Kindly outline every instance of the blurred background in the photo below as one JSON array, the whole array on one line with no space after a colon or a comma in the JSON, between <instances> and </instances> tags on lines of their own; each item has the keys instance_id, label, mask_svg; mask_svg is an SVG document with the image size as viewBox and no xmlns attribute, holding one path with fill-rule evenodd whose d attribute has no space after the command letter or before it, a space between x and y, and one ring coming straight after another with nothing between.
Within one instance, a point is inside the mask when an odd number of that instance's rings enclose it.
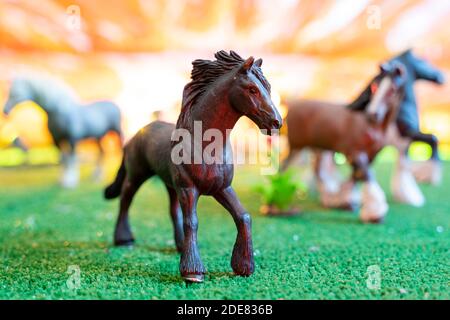
<instances>
[{"instance_id":1,"label":"blurred background","mask_svg":"<svg viewBox=\"0 0 450 320\"><path fill-rule=\"evenodd\" d=\"M180 105L183 87L189 80L192 60L198 58L213 59L213 53L221 49L237 51L243 58L251 55L264 58L263 71L273 86L273 97L282 113L286 112L280 98L287 96L314 98L344 103L354 99L376 73L380 62L409 48L413 48L416 53L444 71L448 81L450 76L450 1L434 0L277 0L97 0L54 0L0 0L0 111L6 101L11 77L26 74L55 78L66 83L78 95L81 103L99 99L110 99L118 103L123 112L125 133L128 138L144 125L157 118L176 122ZM58 154L51 146L50 137L47 131L45 113L32 103L22 103L8 118L0 114L0 166L13 166L24 162L21 151L9 146L18 135L30 150L30 162L45 163L58 161ZM450 84L440 87L427 83L418 83L416 87L420 109L422 131L435 133L441 139L441 152L448 157L450 146ZM251 125L248 121L241 120L235 134ZM107 148L114 149L114 137L109 137L104 142ZM417 158L428 151L418 147ZM82 147L89 151L89 142Z\"/></svg>"}]
</instances>

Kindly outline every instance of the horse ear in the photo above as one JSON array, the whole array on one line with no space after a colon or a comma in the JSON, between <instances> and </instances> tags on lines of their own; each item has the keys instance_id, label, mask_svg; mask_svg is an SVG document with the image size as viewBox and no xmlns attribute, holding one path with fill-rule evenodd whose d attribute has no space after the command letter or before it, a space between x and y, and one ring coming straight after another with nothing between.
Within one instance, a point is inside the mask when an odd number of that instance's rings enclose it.
<instances>
[{"instance_id":1,"label":"horse ear","mask_svg":"<svg viewBox=\"0 0 450 320\"><path fill-rule=\"evenodd\" d=\"M379 65L380 72L385 73L389 72L392 69L390 64L387 62L383 63Z\"/></svg>"},{"instance_id":2,"label":"horse ear","mask_svg":"<svg viewBox=\"0 0 450 320\"><path fill-rule=\"evenodd\" d=\"M252 56L248 58L243 64L241 68L241 71L245 73L249 71L253 65L254 61L254 59Z\"/></svg>"},{"instance_id":3,"label":"horse ear","mask_svg":"<svg viewBox=\"0 0 450 320\"><path fill-rule=\"evenodd\" d=\"M261 67L262 65L263 60L260 58L256 60L254 64L258 67Z\"/></svg>"}]
</instances>

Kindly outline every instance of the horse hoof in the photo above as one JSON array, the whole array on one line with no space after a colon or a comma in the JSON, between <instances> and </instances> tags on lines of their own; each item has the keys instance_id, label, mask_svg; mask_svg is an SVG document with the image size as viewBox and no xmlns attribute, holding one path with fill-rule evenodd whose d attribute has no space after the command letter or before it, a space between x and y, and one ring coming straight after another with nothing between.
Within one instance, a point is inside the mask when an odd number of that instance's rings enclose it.
<instances>
[{"instance_id":1,"label":"horse hoof","mask_svg":"<svg viewBox=\"0 0 450 320\"><path fill-rule=\"evenodd\" d=\"M359 205L356 203L351 202L343 204L342 205L338 207L338 209L346 211L356 212L359 208Z\"/></svg>"},{"instance_id":2,"label":"horse hoof","mask_svg":"<svg viewBox=\"0 0 450 320\"><path fill-rule=\"evenodd\" d=\"M245 271L241 272L238 272L234 270L234 274L238 276L244 277L248 277L252 275L254 271L252 270Z\"/></svg>"},{"instance_id":3,"label":"horse hoof","mask_svg":"<svg viewBox=\"0 0 450 320\"><path fill-rule=\"evenodd\" d=\"M187 274L182 276L186 283L202 283L204 280L204 275L202 274Z\"/></svg>"},{"instance_id":4,"label":"horse hoof","mask_svg":"<svg viewBox=\"0 0 450 320\"><path fill-rule=\"evenodd\" d=\"M116 240L114 241L114 245L118 247L131 247L129 248L133 247L134 243L134 239L130 239L132 240Z\"/></svg>"},{"instance_id":5,"label":"horse hoof","mask_svg":"<svg viewBox=\"0 0 450 320\"><path fill-rule=\"evenodd\" d=\"M364 223L373 224L380 224L384 223L384 216L382 217L375 217L366 219L363 221Z\"/></svg>"},{"instance_id":6,"label":"horse hoof","mask_svg":"<svg viewBox=\"0 0 450 320\"><path fill-rule=\"evenodd\" d=\"M74 189L78 186L78 182L61 182L60 184L62 188L67 189Z\"/></svg>"},{"instance_id":7,"label":"horse hoof","mask_svg":"<svg viewBox=\"0 0 450 320\"><path fill-rule=\"evenodd\" d=\"M255 269L254 262L252 261L232 261L231 266L233 270L234 274L235 274L239 276L247 277L253 274Z\"/></svg>"}]
</instances>

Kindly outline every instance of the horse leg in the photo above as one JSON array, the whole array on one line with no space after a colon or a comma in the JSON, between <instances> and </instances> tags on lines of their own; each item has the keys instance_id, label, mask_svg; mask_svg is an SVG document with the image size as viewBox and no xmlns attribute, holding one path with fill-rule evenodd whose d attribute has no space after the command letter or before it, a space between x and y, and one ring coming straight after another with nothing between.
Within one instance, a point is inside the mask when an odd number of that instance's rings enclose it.
<instances>
[{"instance_id":1,"label":"horse leg","mask_svg":"<svg viewBox=\"0 0 450 320\"><path fill-rule=\"evenodd\" d=\"M119 212L118 219L116 223L114 234L114 245L119 246L131 246L134 242L134 238L130 227L129 220L129 208L131 204L133 198L135 194L139 188L146 179L130 179L128 173L123 183L120 198L120 207Z\"/></svg>"},{"instance_id":2,"label":"horse leg","mask_svg":"<svg viewBox=\"0 0 450 320\"><path fill-rule=\"evenodd\" d=\"M332 186L332 188L335 192L339 183L338 175L336 165L334 161L334 152L330 151L315 151L317 163L316 161L316 173L319 174L319 178L323 181L329 182L329 184L334 185L334 189Z\"/></svg>"},{"instance_id":3,"label":"horse leg","mask_svg":"<svg viewBox=\"0 0 450 320\"><path fill-rule=\"evenodd\" d=\"M424 196L416 182L411 170L411 164L407 154L411 139L401 137L396 125L390 125L388 129L387 139L387 143L396 147L398 151L398 157L391 180L391 191L395 201L417 207L423 206L425 202Z\"/></svg>"},{"instance_id":4,"label":"horse leg","mask_svg":"<svg viewBox=\"0 0 450 320\"><path fill-rule=\"evenodd\" d=\"M54 144L59 151L60 153L60 164L61 164L63 168L63 172L66 170L68 154L67 150L64 147L64 145L62 141L58 140L55 138L53 138L53 140ZM62 183L62 177L61 179L61 185Z\"/></svg>"},{"instance_id":5,"label":"horse leg","mask_svg":"<svg viewBox=\"0 0 450 320\"><path fill-rule=\"evenodd\" d=\"M103 167L104 155L104 150L101 143L101 138L96 141L98 146L99 154L98 158L97 159L96 167L93 173L93 179L96 181L100 181L103 179L104 175Z\"/></svg>"},{"instance_id":6,"label":"horse leg","mask_svg":"<svg viewBox=\"0 0 450 320\"><path fill-rule=\"evenodd\" d=\"M328 208L336 208L346 210L355 211L359 206L359 196L358 191L352 178L344 183L341 182L334 161L334 152L324 151L326 152L316 152L315 171L314 169L317 182L317 187L322 205Z\"/></svg>"},{"instance_id":7,"label":"horse leg","mask_svg":"<svg viewBox=\"0 0 450 320\"><path fill-rule=\"evenodd\" d=\"M217 201L229 211L233 218L237 228L237 236L232 255L231 262L231 266L235 274L243 276L250 276L254 271L254 261L251 230L251 215L243 208L232 187L231 186L217 193L214 196Z\"/></svg>"},{"instance_id":8,"label":"horse leg","mask_svg":"<svg viewBox=\"0 0 450 320\"><path fill-rule=\"evenodd\" d=\"M358 188L353 178L351 178L339 186L339 190L335 193L329 193L321 192L321 202L324 207L330 208L334 208L342 210L355 211L359 208L361 200L360 199L360 193Z\"/></svg>"},{"instance_id":9,"label":"horse leg","mask_svg":"<svg viewBox=\"0 0 450 320\"><path fill-rule=\"evenodd\" d=\"M280 171L282 172L288 169L294 162L298 163L301 167L302 171L301 172L301 181L307 185L311 189L315 188L315 183L313 174L310 169L311 158L308 153L303 151L303 148L296 148L290 150L288 157L284 160L281 166Z\"/></svg>"},{"instance_id":10,"label":"horse leg","mask_svg":"<svg viewBox=\"0 0 450 320\"><path fill-rule=\"evenodd\" d=\"M180 254L182 252L183 246L184 233L183 228L183 217L182 212L176 191L174 189L167 186L167 190L169 195L170 203L170 213L174 230L174 237L177 250Z\"/></svg>"},{"instance_id":11,"label":"horse leg","mask_svg":"<svg viewBox=\"0 0 450 320\"><path fill-rule=\"evenodd\" d=\"M366 223L381 223L388 211L388 206L385 195L375 178L375 176L370 167L370 162L366 154L359 154L353 161L353 181L363 181L362 196L362 204L360 214L360 219Z\"/></svg>"},{"instance_id":12,"label":"horse leg","mask_svg":"<svg viewBox=\"0 0 450 320\"><path fill-rule=\"evenodd\" d=\"M417 181L424 183L428 183L434 185L439 185L442 180L442 168L439 156L438 149L438 140L436 136L432 134L426 134L419 132L414 132L409 134L413 141L418 141L423 142L427 144L431 147L432 153L430 159L424 163L422 163L413 167L413 173L415 176Z\"/></svg>"},{"instance_id":13,"label":"horse leg","mask_svg":"<svg viewBox=\"0 0 450 320\"><path fill-rule=\"evenodd\" d=\"M64 168L64 171L62 179L62 186L65 188L73 188L77 186L79 181L79 169L78 162L76 154L76 142L70 140L69 145L69 151L66 157Z\"/></svg>"},{"instance_id":14,"label":"horse leg","mask_svg":"<svg viewBox=\"0 0 450 320\"><path fill-rule=\"evenodd\" d=\"M314 169L314 173L316 184L316 188L319 194L320 201L323 206L328 207L334 207L334 201L333 201L336 191L334 190L330 190L326 182L326 178L324 173L323 162L323 158L324 160L323 154L318 151L314 152L314 156L315 155L313 163Z\"/></svg>"},{"instance_id":15,"label":"horse leg","mask_svg":"<svg viewBox=\"0 0 450 320\"><path fill-rule=\"evenodd\" d=\"M198 221L196 209L199 196L198 191L194 188L180 188L177 192L183 214L184 239L182 252L180 262L180 273L186 282L202 282L206 271L201 260L197 244L197 239Z\"/></svg>"},{"instance_id":16,"label":"horse leg","mask_svg":"<svg viewBox=\"0 0 450 320\"><path fill-rule=\"evenodd\" d=\"M419 187L413 174L411 170L411 164L409 159L407 155L403 153L399 153L397 162L396 166L391 182L391 190L395 201L417 207L422 207L425 203L425 198Z\"/></svg>"},{"instance_id":17,"label":"horse leg","mask_svg":"<svg viewBox=\"0 0 450 320\"><path fill-rule=\"evenodd\" d=\"M318 182L317 178L315 174L315 164L316 164L315 160L318 154L318 152L312 149L303 149L298 151L299 155L297 161L302 168L301 179L306 185L309 189L313 190L317 188L317 184Z\"/></svg>"},{"instance_id":18,"label":"horse leg","mask_svg":"<svg viewBox=\"0 0 450 320\"><path fill-rule=\"evenodd\" d=\"M298 155L300 151L299 149L291 149L289 152L288 156L282 163L280 169L280 171L284 171L288 168Z\"/></svg>"},{"instance_id":19,"label":"horse leg","mask_svg":"<svg viewBox=\"0 0 450 320\"><path fill-rule=\"evenodd\" d=\"M60 153L60 165L62 166L62 170L61 175L59 181L60 185L64 187L65 183L65 178L67 170L68 162L68 151L67 151L63 142L54 138L54 143L55 145L58 149Z\"/></svg>"},{"instance_id":20,"label":"horse leg","mask_svg":"<svg viewBox=\"0 0 450 320\"><path fill-rule=\"evenodd\" d=\"M322 204L326 207L336 207L340 205L337 202L338 195L341 184L339 176L337 172L333 157L335 153L328 151L315 151L314 172L317 183L317 189L319 193Z\"/></svg>"}]
</instances>

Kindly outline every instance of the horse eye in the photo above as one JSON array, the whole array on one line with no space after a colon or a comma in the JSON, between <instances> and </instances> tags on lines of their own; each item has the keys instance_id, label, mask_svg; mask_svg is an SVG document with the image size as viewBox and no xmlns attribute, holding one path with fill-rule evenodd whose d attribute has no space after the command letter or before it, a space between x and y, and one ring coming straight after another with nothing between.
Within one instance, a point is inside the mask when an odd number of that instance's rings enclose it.
<instances>
[{"instance_id":1,"label":"horse eye","mask_svg":"<svg viewBox=\"0 0 450 320\"><path fill-rule=\"evenodd\" d=\"M258 92L258 90L256 88L252 87L250 87L249 90L251 94L257 94Z\"/></svg>"}]
</instances>

